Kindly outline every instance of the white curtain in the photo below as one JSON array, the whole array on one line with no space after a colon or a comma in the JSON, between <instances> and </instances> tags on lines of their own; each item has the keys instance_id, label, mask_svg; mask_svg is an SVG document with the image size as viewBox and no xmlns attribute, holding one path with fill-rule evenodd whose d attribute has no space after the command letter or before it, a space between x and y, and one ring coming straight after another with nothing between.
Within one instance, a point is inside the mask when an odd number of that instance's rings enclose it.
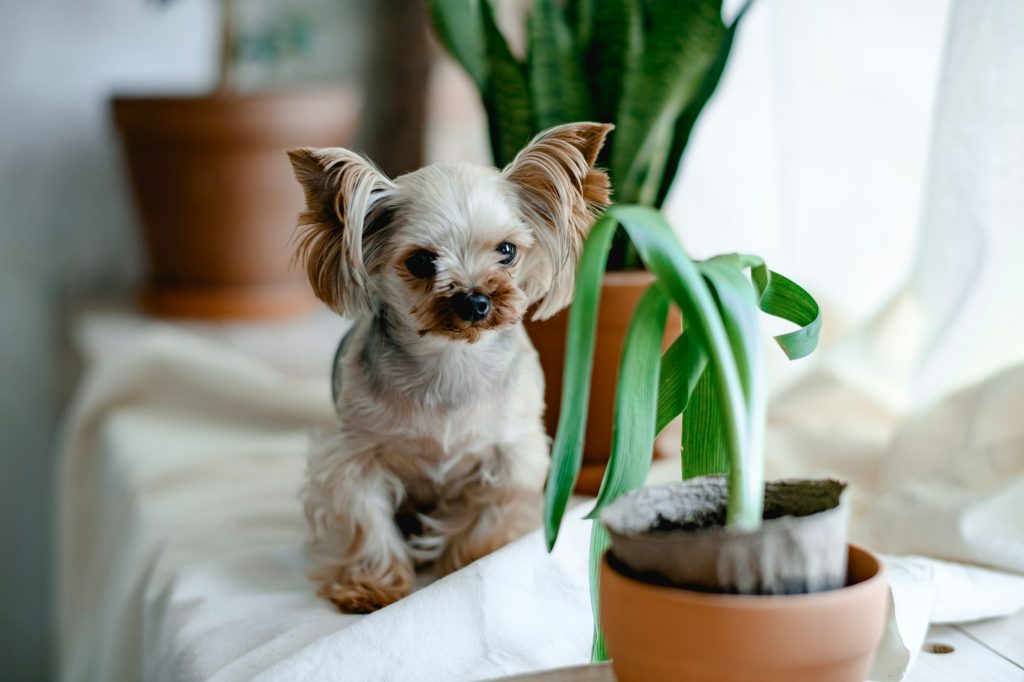
<instances>
[{"instance_id":1,"label":"white curtain","mask_svg":"<svg viewBox=\"0 0 1024 682\"><path fill-rule=\"evenodd\" d=\"M689 250L697 256L736 250L763 254L771 266L805 284L820 300L826 321L822 347L814 361L770 363L776 394L769 417L768 466L770 476L834 475L851 481L853 493L852 538L888 553L896 619L879 654L876 678L895 679L913 662L929 623L992 617L1024 607L1024 297L1024 1L982 0L817 3L781 0L753 5L722 88L703 118L666 208Z\"/></svg>"}]
</instances>

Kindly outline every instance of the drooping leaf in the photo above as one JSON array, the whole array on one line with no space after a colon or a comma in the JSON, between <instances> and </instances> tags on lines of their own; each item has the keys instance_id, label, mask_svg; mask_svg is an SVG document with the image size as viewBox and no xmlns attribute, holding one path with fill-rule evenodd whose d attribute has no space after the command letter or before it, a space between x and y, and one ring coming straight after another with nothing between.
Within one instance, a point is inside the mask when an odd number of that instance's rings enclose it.
<instances>
[{"instance_id":1,"label":"drooping leaf","mask_svg":"<svg viewBox=\"0 0 1024 682\"><path fill-rule=\"evenodd\" d=\"M650 0L641 56L630 64L625 78L616 118L617 133L609 161L618 201L651 205L655 203L671 150L673 127L685 108L697 95L705 74L717 55L726 31L721 16L721 0Z\"/></svg>"},{"instance_id":2,"label":"drooping leaf","mask_svg":"<svg viewBox=\"0 0 1024 682\"><path fill-rule=\"evenodd\" d=\"M595 519L600 510L624 493L642 486L649 469L655 434L658 397L658 375L661 362L660 352L664 336L669 303L656 284L648 287L634 311L624 338L614 404L612 449L594 507L587 518Z\"/></svg>"},{"instance_id":3,"label":"drooping leaf","mask_svg":"<svg viewBox=\"0 0 1024 682\"><path fill-rule=\"evenodd\" d=\"M559 124L590 119L589 94L586 89L581 56L578 51L561 9L553 0L533 0L531 13L528 22L528 46L527 59L528 79L533 110L533 123L536 130L540 131Z\"/></svg>"},{"instance_id":4,"label":"drooping leaf","mask_svg":"<svg viewBox=\"0 0 1024 682\"><path fill-rule=\"evenodd\" d=\"M730 470L730 457L721 425L722 417L719 407L718 396L719 389L715 384L716 379L712 373L705 371L699 378L683 414L682 445L682 478L688 479L700 476L716 474L728 474Z\"/></svg>"},{"instance_id":5,"label":"drooping leaf","mask_svg":"<svg viewBox=\"0 0 1024 682\"><path fill-rule=\"evenodd\" d=\"M757 290L759 299L758 304L762 312L798 325L799 329L773 337L790 360L799 359L808 355L816 348L821 328L821 316L819 307L814 297L799 285L783 275L768 269L763 259L757 255L732 253L719 255L705 261L707 263L716 262L729 264L733 267L741 269L750 268L750 277Z\"/></svg>"},{"instance_id":6,"label":"drooping leaf","mask_svg":"<svg viewBox=\"0 0 1024 682\"><path fill-rule=\"evenodd\" d=\"M687 146L696 122L716 90L729 59L735 36L741 21L753 0L748 0L742 7L724 33L713 59L701 78L700 84L695 94L685 107L673 125L672 143L665 162L665 169L662 174L656 200L654 206L662 206L676 177L682 156Z\"/></svg>"},{"instance_id":7,"label":"drooping leaf","mask_svg":"<svg viewBox=\"0 0 1024 682\"><path fill-rule=\"evenodd\" d=\"M544 518L546 542L549 550L554 546L560 524L580 470L590 391L590 375L593 359L596 334L596 321L603 273L616 223L614 219L602 217L593 226L584 246L577 272L575 297L569 311L562 396L559 414L558 429L552 446L550 470L545 490Z\"/></svg>"},{"instance_id":8,"label":"drooping leaf","mask_svg":"<svg viewBox=\"0 0 1024 682\"><path fill-rule=\"evenodd\" d=\"M625 228L647 267L657 277L661 289L682 311L689 333L708 357L708 368L716 377L724 432L729 451L742 460L746 456L747 438L745 397L728 337L713 297L697 267L686 255L673 231L658 211L646 207L617 205L609 208L595 224L584 247L577 279L576 299L570 311L562 407L559 428L552 451L552 465L545 497L545 528L549 549L553 544L582 459L582 437L586 419L586 406L589 395L589 370L593 355L593 339L602 268L606 260L611 237L617 222Z\"/></svg>"},{"instance_id":9,"label":"drooping leaf","mask_svg":"<svg viewBox=\"0 0 1024 682\"><path fill-rule=\"evenodd\" d=\"M703 351L698 347L684 331L670 346L662 356L659 374L658 401L655 434L659 434L672 420L683 413L697 384L707 365L707 358Z\"/></svg>"},{"instance_id":10,"label":"drooping leaf","mask_svg":"<svg viewBox=\"0 0 1024 682\"><path fill-rule=\"evenodd\" d=\"M512 161L516 154L530 139L533 133L531 105L524 66L513 56L500 30L496 24L492 8L487 0L480 0L478 4L481 16L485 53L489 75L483 93L484 106L487 111L491 146L496 166L503 167Z\"/></svg>"},{"instance_id":11,"label":"drooping leaf","mask_svg":"<svg viewBox=\"0 0 1024 682\"><path fill-rule=\"evenodd\" d=\"M758 295L753 284L745 275L742 269L722 259L711 259L700 264L700 269L713 292L737 367L744 395L746 419L745 446L740 454L732 451L729 472L729 498L727 510L727 526L742 530L752 530L760 525L762 515L764 480L763 438L766 412L766 392L763 371L762 349L758 317ZM705 434L693 433L693 448L701 450L700 438L704 434L710 446L720 439L720 434L709 432ZM720 420L717 425L707 425L717 431L723 426ZM694 424L684 424L684 429L694 430Z\"/></svg>"},{"instance_id":12,"label":"drooping leaf","mask_svg":"<svg viewBox=\"0 0 1024 682\"><path fill-rule=\"evenodd\" d=\"M487 89L488 73L479 3L488 0L429 0L428 5L435 31L440 41L445 48L470 76L479 90L483 92Z\"/></svg>"},{"instance_id":13,"label":"drooping leaf","mask_svg":"<svg viewBox=\"0 0 1024 682\"><path fill-rule=\"evenodd\" d=\"M819 306L813 297L799 285L782 275L763 266L752 268L751 276L760 293L759 306L763 312L797 324L800 328L794 331L775 336L775 340L790 360L806 357L817 347L822 321Z\"/></svg>"}]
</instances>

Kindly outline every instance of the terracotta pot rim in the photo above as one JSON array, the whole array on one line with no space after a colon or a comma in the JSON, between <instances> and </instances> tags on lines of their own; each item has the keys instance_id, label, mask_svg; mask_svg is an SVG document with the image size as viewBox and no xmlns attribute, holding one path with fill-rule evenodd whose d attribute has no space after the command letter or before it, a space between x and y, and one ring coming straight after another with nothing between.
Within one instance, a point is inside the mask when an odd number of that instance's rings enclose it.
<instances>
[{"instance_id":1,"label":"terracotta pot rim","mask_svg":"<svg viewBox=\"0 0 1024 682\"><path fill-rule=\"evenodd\" d=\"M679 587L658 585L638 580L621 572L608 561L610 550L606 551L602 559L603 568L625 583L629 590L646 593L649 598L675 602L681 605L708 606L726 609L752 609L768 611L790 608L804 608L817 606L824 602L840 599L856 599L861 593L872 590L875 585L886 580L886 568L879 557L862 546L848 542L847 549L850 554L859 554L871 562L873 570L870 576L853 584L833 590L806 594L764 595L746 595L700 592Z\"/></svg>"},{"instance_id":2,"label":"terracotta pot rim","mask_svg":"<svg viewBox=\"0 0 1024 682\"><path fill-rule=\"evenodd\" d=\"M223 92L211 91L191 93L183 90L179 92L150 91L142 89L135 91L126 90L113 92L110 97L111 102L138 105L154 104L165 105L169 103L182 106L191 104L205 106L234 105L240 103L274 103L300 99L311 99L345 97L361 99L361 90L352 86L340 84L286 87L248 92Z\"/></svg>"},{"instance_id":3,"label":"terracotta pot rim","mask_svg":"<svg viewBox=\"0 0 1024 682\"><path fill-rule=\"evenodd\" d=\"M611 270L604 273L602 280L603 286L622 287L626 287L645 286L654 281L654 277L648 270Z\"/></svg>"}]
</instances>

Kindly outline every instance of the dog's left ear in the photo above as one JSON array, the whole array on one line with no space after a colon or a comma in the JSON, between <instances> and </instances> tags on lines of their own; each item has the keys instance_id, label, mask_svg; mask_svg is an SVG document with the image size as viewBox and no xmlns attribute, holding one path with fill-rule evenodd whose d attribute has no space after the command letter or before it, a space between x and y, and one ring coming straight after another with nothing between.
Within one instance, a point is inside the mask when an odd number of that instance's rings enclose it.
<instances>
[{"instance_id":1,"label":"dog's left ear","mask_svg":"<svg viewBox=\"0 0 1024 682\"><path fill-rule=\"evenodd\" d=\"M382 230L387 221L383 201L394 188L393 183L365 157L344 148L301 148L288 151L295 175L305 192L306 210L299 215L298 257L305 265L310 282L317 296L337 313L352 317L371 309L370 283L365 261L365 244Z\"/></svg>"},{"instance_id":2,"label":"dog's left ear","mask_svg":"<svg viewBox=\"0 0 1024 682\"><path fill-rule=\"evenodd\" d=\"M538 245L546 256L547 263L529 274L524 288L531 302L538 304L532 318L540 320L550 317L569 304L573 296L575 273L583 242L591 226L603 207L610 203L610 183L606 173L593 167L608 133L615 127L609 124L582 122L561 125L540 133L516 157L503 173L515 186L527 218L533 226Z\"/></svg>"}]
</instances>

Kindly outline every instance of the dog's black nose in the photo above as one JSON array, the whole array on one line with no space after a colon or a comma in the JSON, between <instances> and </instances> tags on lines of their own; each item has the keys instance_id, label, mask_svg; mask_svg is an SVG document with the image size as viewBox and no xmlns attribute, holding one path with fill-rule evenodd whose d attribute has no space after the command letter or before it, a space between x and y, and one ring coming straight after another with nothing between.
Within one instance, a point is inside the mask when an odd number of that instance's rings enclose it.
<instances>
[{"instance_id":1,"label":"dog's black nose","mask_svg":"<svg viewBox=\"0 0 1024 682\"><path fill-rule=\"evenodd\" d=\"M465 321L470 322L476 322L486 318L490 310L490 298L484 294L478 293L474 293L469 295L455 299L452 304L455 311L458 316Z\"/></svg>"}]
</instances>

